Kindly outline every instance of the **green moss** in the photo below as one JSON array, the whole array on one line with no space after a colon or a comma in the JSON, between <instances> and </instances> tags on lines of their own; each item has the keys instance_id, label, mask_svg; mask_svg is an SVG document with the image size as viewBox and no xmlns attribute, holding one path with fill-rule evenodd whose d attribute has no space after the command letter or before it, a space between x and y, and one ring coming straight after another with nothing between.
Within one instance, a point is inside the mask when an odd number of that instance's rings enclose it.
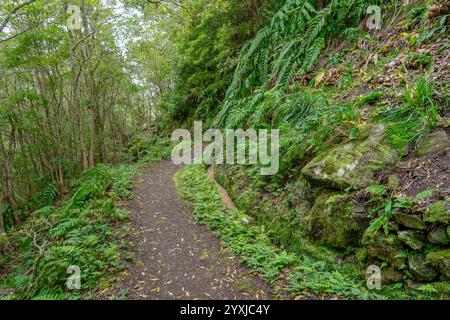
<instances>
[{"instance_id":1,"label":"green moss","mask_svg":"<svg viewBox=\"0 0 450 320\"><path fill-rule=\"evenodd\" d=\"M444 249L446 250L442 250L429 253L426 257L426 261L432 265L436 268L448 279L450 279L450 249Z\"/></svg>"},{"instance_id":2,"label":"green moss","mask_svg":"<svg viewBox=\"0 0 450 320\"><path fill-rule=\"evenodd\" d=\"M356 250L356 257L359 262L366 262L369 255L368 254L368 250L366 248L362 247Z\"/></svg>"},{"instance_id":3,"label":"green moss","mask_svg":"<svg viewBox=\"0 0 450 320\"><path fill-rule=\"evenodd\" d=\"M407 152L407 145L417 139L423 131L421 121L414 118L408 120L400 122L390 123L387 127L386 135L390 143L396 150L400 150L400 155L405 155Z\"/></svg>"},{"instance_id":4,"label":"green moss","mask_svg":"<svg viewBox=\"0 0 450 320\"><path fill-rule=\"evenodd\" d=\"M387 235L383 233L366 230L363 236L362 242L363 246L367 248L369 255L380 260L389 262L390 263L398 268L405 264L405 259L399 255L403 248L401 243L397 236L390 234Z\"/></svg>"},{"instance_id":5,"label":"green moss","mask_svg":"<svg viewBox=\"0 0 450 320\"><path fill-rule=\"evenodd\" d=\"M227 189L231 197L238 207L243 210L265 228L271 240L276 244L285 248L290 252L297 252L300 250L301 242L300 238L304 236L303 227L303 218L309 212L310 206L309 201L314 198L318 190L313 190L308 182L302 178L297 179L295 182L289 183L285 186L274 189L272 184L253 175L252 168L248 168L236 166L217 166L216 171L216 176L221 177L216 180Z\"/></svg>"},{"instance_id":6,"label":"green moss","mask_svg":"<svg viewBox=\"0 0 450 320\"><path fill-rule=\"evenodd\" d=\"M422 137L417 141L416 145L416 149L415 151L417 156L419 157L439 152L448 149L450 146L450 141L445 131L438 131L431 134Z\"/></svg>"},{"instance_id":7,"label":"green moss","mask_svg":"<svg viewBox=\"0 0 450 320\"><path fill-rule=\"evenodd\" d=\"M373 92L363 96L356 101L356 106L358 107L362 107L369 104L372 104L378 100L383 96L383 93L375 91L376 92Z\"/></svg>"},{"instance_id":8,"label":"green moss","mask_svg":"<svg viewBox=\"0 0 450 320\"><path fill-rule=\"evenodd\" d=\"M358 245L364 230L368 225L368 218L365 219L364 209L356 206L349 198L349 195L340 193L334 194L328 194L326 193L318 197L310 213L305 220L309 232L314 239L318 240L325 245L343 249L349 246Z\"/></svg>"},{"instance_id":9,"label":"green moss","mask_svg":"<svg viewBox=\"0 0 450 320\"><path fill-rule=\"evenodd\" d=\"M321 153L307 164L301 171L308 179L317 184L327 187L337 188L343 190L348 188L357 189L368 185L373 178L375 172L384 167L385 164L392 163L397 159L397 154L392 148L383 142L384 138L384 125L370 127L370 132L367 138L348 142L334 147Z\"/></svg>"},{"instance_id":10,"label":"green moss","mask_svg":"<svg viewBox=\"0 0 450 320\"><path fill-rule=\"evenodd\" d=\"M424 221L431 223L450 223L450 203L447 199L447 201L439 201L435 202L429 206L427 210L424 214L423 217Z\"/></svg>"}]
</instances>

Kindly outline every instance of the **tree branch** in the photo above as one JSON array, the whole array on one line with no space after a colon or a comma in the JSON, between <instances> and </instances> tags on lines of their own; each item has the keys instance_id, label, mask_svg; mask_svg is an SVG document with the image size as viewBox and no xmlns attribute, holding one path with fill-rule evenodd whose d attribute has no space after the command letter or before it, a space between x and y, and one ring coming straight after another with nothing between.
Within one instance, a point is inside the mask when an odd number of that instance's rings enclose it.
<instances>
[{"instance_id":1,"label":"tree branch","mask_svg":"<svg viewBox=\"0 0 450 320\"><path fill-rule=\"evenodd\" d=\"M174 5L178 8L180 8L180 7L186 11L191 18L191 14L188 8L184 5L180 3L173 0L146 0L150 3L153 4L170 3Z\"/></svg>"},{"instance_id":2,"label":"tree branch","mask_svg":"<svg viewBox=\"0 0 450 320\"><path fill-rule=\"evenodd\" d=\"M0 26L0 31L1 33L10 20L13 15L22 8L35 2L37 0L30 0L28 1L23 3L13 8L11 12L7 15L4 21Z\"/></svg>"}]
</instances>

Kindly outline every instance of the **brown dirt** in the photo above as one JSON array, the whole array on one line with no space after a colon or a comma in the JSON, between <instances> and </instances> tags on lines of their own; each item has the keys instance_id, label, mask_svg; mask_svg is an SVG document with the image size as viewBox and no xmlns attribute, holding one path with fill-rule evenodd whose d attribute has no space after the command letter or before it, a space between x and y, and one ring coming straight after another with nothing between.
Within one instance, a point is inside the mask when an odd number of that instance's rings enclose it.
<instances>
[{"instance_id":1,"label":"brown dirt","mask_svg":"<svg viewBox=\"0 0 450 320\"><path fill-rule=\"evenodd\" d=\"M179 168L169 161L162 161L144 170L137 183L136 190L137 198L126 207L132 212L133 225L131 237L136 246L134 254L135 260L116 286L117 292L126 290L128 299L163 299L167 300L176 299L192 300L199 299L271 299L271 287L239 262L239 258L231 254L231 252L221 247L220 242L207 228L196 224L192 211L179 197L173 182L173 176Z\"/></svg>"},{"instance_id":2,"label":"brown dirt","mask_svg":"<svg viewBox=\"0 0 450 320\"><path fill-rule=\"evenodd\" d=\"M378 180L383 183L387 183L389 176L396 176L399 180L398 191L410 197L414 197L419 193L423 191L433 189L435 191L432 197L428 199L429 201L438 200L442 200L450 197L450 150L418 158L411 156L404 161L402 161L392 168L387 169L378 175Z\"/></svg>"}]
</instances>

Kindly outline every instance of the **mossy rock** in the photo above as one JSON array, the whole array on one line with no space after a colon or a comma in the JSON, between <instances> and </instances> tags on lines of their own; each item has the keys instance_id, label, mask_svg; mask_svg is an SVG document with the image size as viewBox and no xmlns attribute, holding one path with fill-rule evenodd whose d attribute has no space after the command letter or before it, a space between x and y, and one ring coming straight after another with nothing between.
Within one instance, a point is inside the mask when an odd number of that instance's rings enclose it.
<instances>
[{"instance_id":1,"label":"mossy rock","mask_svg":"<svg viewBox=\"0 0 450 320\"><path fill-rule=\"evenodd\" d=\"M432 203L424 213L423 216L424 221L431 223L441 223L446 224L450 223L450 202L448 199L444 201L439 201Z\"/></svg>"},{"instance_id":2,"label":"mossy rock","mask_svg":"<svg viewBox=\"0 0 450 320\"><path fill-rule=\"evenodd\" d=\"M426 240L424 236L418 232L410 230L405 230L407 231L399 231L398 233L398 237L403 243L409 247L414 250L419 251L423 249L426 243Z\"/></svg>"},{"instance_id":3,"label":"mossy rock","mask_svg":"<svg viewBox=\"0 0 450 320\"><path fill-rule=\"evenodd\" d=\"M377 232L369 230L366 230L363 236L362 241L362 245L367 248L369 256L376 258L380 260L389 262L394 266L398 268L406 264L406 260L398 255L402 252L403 247L401 242L396 235L392 234L385 234L381 232Z\"/></svg>"},{"instance_id":4,"label":"mossy rock","mask_svg":"<svg viewBox=\"0 0 450 320\"><path fill-rule=\"evenodd\" d=\"M450 279L450 249L444 249L446 250L442 250L429 253L426 257L426 261L441 272L446 278Z\"/></svg>"},{"instance_id":5,"label":"mossy rock","mask_svg":"<svg viewBox=\"0 0 450 320\"><path fill-rule=\"evenodd\" d=\"M440 229L435 229L429 232L428 235L428 241L434 244L446 245L449 244L450 240L446 230L442 228L438 228Z\"/></svg>"},{"instance_id":6,"label":"mossy rock","mask_svg":"<svg viewBox=\"0 0 450 320\"><path fill-rule=\"evenodd\" d=\"M320 154L306 165L302 170L303 175L313 183L342 190L350 188L357 189L367 186L372 179L376 171L383 168L388 163L393 163L397 158L397 153L389 146L384 141L384 125L371 127L368 138L361 140L352 141L341 145L336 146Z\"/></svg>"},{"instance_id":7,"label":"mossy rock","mask_svg":"<svg viewBox=\"0 0 450 320\"><path fill-rule=\"evenodd\" d=\"M416 146L416 156L420 157L423 156L439 152L446 150L450 147L450 139L445 131L437 131L437 132L424 136L417 141Z\"/></svg>"},{"instance_id":8,"label":"mossy rock","mask_svg":"<svg viewBox=\"0 0 450 320\"><path fill-rule=\"evenodd\" d=\"M416 280L421 281L429 282L434 280L438 276L438 272L433 268L431 264L427 262L425 257L420 254L414 254L408 258L408 266L409 270L413 276Z\"/></svg>"},{"instance_id":9,"label":"mossy rock","mask_svg":"<svg viewBox=\"0 0 450 320\"><path fill-rule=\"evenodd\" d=\"M327 246L338 248L345 248L354 245L359 245L364 230L368 227L370 219L365 209L352 201L347 193L324 193L317 198L314 205L309 214L305 219L306 226L309 233L312 237Z\"/></svg>"},{"instance_id":10,"label":"mossy rock","mask_svg":"<svg viewBox=\"0 0 450 320\"><path fill-rule=\"evenodd\" d=\"M394 214L394 218L397 223L407 228L414 229L422 230L426 230L427 228L426 224L423 222L419 216L407 214L397 212L395 213Z\"/></svg>"},{"instance_id":11,"label":"mossy rock","mask_svg":"<svg viewBox=\"0 0 450 320\"><path fill-rule=\"evenodd\" d=\"M402 281L403 275L400 271L396 270L393 266L390 266L382 270L382 284L390 284L397 283L401 281Z\"/></svg>"}]
</instances>

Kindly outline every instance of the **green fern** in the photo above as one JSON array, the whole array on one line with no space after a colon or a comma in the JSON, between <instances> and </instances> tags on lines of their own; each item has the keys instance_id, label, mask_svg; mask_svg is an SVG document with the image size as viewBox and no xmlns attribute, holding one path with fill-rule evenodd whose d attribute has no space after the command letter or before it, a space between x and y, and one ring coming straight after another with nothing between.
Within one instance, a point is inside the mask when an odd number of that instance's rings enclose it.
<instances>
[{"instance_id":1,"label":"green fern","mask_svg":"<svg viewBox=\"0 0 450 320\"><path fill-rule=\"evenodd\" d=\"M357 27L368 1L356 0L334 0L318 12L310 0L286 0L274 15L270 24L260 30L253 39L245 44L241 50L231 84L228 88L222 108L216 117L215 124L224 125L230 122L234 124L246 122L254 110L253 106L243 107L243 98L252 95L258 95L258 88L266 89L274 86L279 90L286 90L291 84L297 74L305 74L312 69L329 38L341 34L345 30ZM236 114L244 110L243 114Z\"/></svg>"},{"instance_id":2,"label":"green fern","mask_svg":"<svg viewBox=\"0 0 450 320\"><path fill-rule=\"evenodd\" d=\"M304 58L303 63L301 69L301 73L306 73L310 71L318 57L319 57L320 53L325 46L325 42L324 38L319 38L314 41L314 42L309 48Z\"/></svg>"}]
</instances>

